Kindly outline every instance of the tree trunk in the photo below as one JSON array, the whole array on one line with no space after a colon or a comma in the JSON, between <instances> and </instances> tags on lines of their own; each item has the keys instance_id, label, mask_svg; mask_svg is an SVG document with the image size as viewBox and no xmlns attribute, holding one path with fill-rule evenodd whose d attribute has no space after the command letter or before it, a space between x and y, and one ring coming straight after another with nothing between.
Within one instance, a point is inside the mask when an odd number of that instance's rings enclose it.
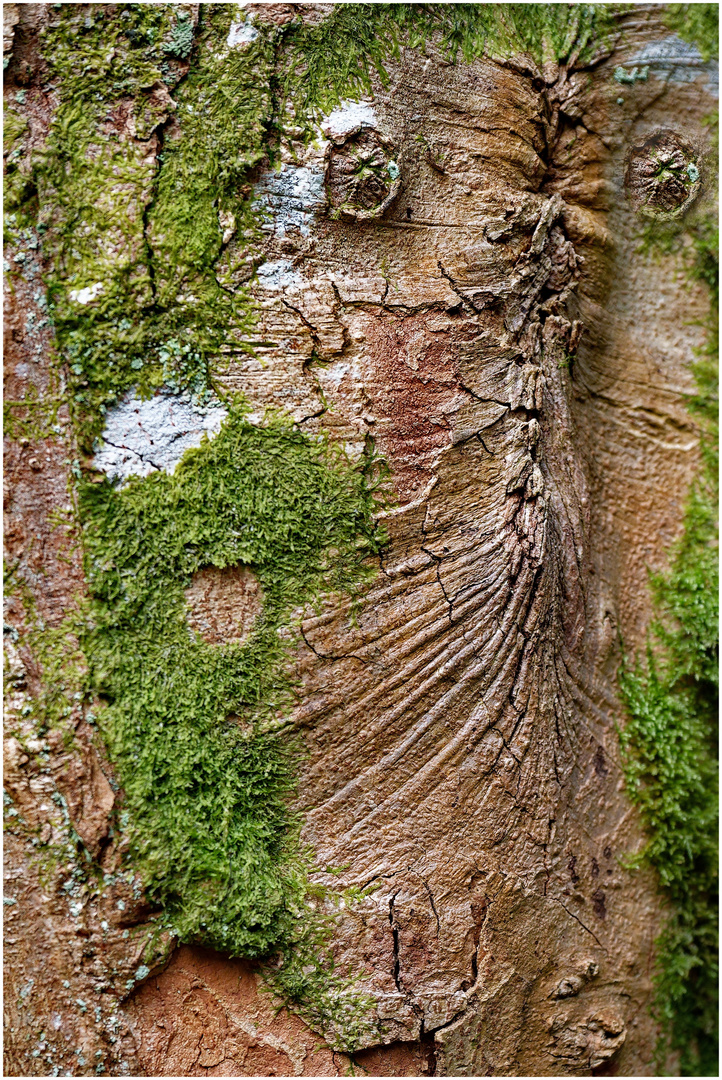
<instances>
[{"instance_id":1,"label":"tree trunk","mask_svg":"<svg viewBox=\"0 0 722 1080\"><path fill-rule=\"evenodd\" d=\"M103 311L109 278L78 272L58 222L82 249L85 219L61 203L64 181L42 179L64 93L44 27L120 20L121 5L6 5L6 101L24 122L14 166L35 219L9 231L5 395L16 407L7 445L10 675L6 767L11 817L6 819L6 1072L11 1075L344 1075L352 1062L373 1075L653 1075L658 1026L651 1016L655 946L664 912L654 871L627 865L646 837L625 788L618 734L626 719L617 684L620 658L644 652L652 610L648 571L664 569L699 462L698 426L685 405L695 390L689 362L703 343L708 291L685 279L679 250L654 259L639 248L644 223L710 199L705 118L715 108L712 67L666 26L659 6L634 5L583 47L487 48L483 55L451 57L438 33L402 42L363 86L329 99L313 142L281 112L287 46L301 24L320 33L333 4L251 4L230 13L220 46L212 44L212 5L173 7L164 82L111 94L85 164L108 139L125 149L128 170L105 181L125 224L104 226L106 274L126 265L137 311L158 309L176 274L158 215L160 176L185 136L182 102L200 62L219 71L258 50L239 108L260 94L259 151L245 162L243 200L255 194L256 225L217 199L219 242L213 273L228 295L252 296L256 321L208 352L218 397L204 413L190 397L160 389L146 402L127 379L87 446L80 396L102 380L75 370L69 344L75 326ZM203 933L173 935L124 834L127 777L101 718L113 696L89 670L86 624L68 629L68 616L97 592L80 550L93 544L75 483L132 490L219 430L231 392L245 395L251 425L264 426L264 409L282 409L313 448L322 433L371 474L378 454L389 467L375 511L377 547L364 585L297 596L283 618L292 700L272 737L302 741L294 798L319 885L339 895L330 945L338 973L351 972L371 1004L356 1028L318 1022L300 1006L278 1012L261 988L265 949L239 955ZM215 649L250 640L271 588L252 558L190 570L183 581L190 629ZM663 190L645 166L659 145L680 156L688 178ZM48 322L44 280L57 309L62 288L73 310ZM141 131L139 97L156 110Z\"/></svg>"}]
</instances>

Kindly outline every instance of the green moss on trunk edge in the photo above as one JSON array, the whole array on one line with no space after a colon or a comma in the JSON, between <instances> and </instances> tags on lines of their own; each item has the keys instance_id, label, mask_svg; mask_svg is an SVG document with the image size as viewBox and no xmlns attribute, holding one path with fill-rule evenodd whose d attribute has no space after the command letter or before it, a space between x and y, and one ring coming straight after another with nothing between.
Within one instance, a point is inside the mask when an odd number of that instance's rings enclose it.
<instances>
[{"instance_id":1,"label":"green moss on trunk edge","mask_svg":"<svg viewBox=\"0 0 722 1080\"><path fill-rule=\"evenodd\" d=\"M719 243L717 223L707 213L693 212L681 223L643 230L642 248L652 255L677 253L685 259L690 279L706 283L710 294L706 344L693 365L698 392L688 404L700 427L701 469L688 495L681 536L670 553L669 571L651 576L651 586L656 612L645 662L622 663L619 686L629 717L620 737L628 793L639 809L649 839L637 860L656 869L667 908L665 923L656 944L654 1013L661 1025L656 1061L661 1071L671 1052L678 1057L681 1076L718 1075L718 723L719 701L718 455ZM670 5L664 16L669 26L699 46L704 58L718 55L718 5Z\"/></svg>"}]
</instances>

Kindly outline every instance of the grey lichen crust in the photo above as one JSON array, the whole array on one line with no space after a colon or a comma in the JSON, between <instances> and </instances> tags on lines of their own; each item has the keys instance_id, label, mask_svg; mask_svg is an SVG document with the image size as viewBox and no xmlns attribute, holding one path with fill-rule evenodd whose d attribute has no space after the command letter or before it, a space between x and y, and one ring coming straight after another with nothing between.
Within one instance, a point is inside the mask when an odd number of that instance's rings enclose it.
<instances>
[{"instance_id":1,"label":"grey lichen crust","mask_svg":"<svg viewBox=\"0 0 722 1080\"><path fill-rule=\"evenodd\" d=\"M93 458L93 465L111 480L127 481L131 476L143 477L160 470L171 474L188 449L200 446L203 439L217 435L228 414L227 408L219 402L200 405L190 394L174 394L169 391L159 391L151 398L146 399L132 392L127 393L107 412L105 425Z\"/></svg>"}]
</instances>

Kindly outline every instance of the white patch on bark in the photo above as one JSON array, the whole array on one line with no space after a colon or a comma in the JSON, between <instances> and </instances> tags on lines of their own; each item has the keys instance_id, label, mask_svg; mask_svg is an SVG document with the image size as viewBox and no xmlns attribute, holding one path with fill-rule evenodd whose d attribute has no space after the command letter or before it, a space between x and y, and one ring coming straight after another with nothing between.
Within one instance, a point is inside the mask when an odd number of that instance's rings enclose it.
<instances>
[{"instance_id":1,"label":"white patch on bark","mask_svg":"<svg viewBox=\"0 0 722 1080\"><path fill-rule=\"evenodd\" d=\"M275 291L300 285L302 281L301 275L295 270L290 260L282 259L264 262L257 270L258 283L262 288Z\"/></svg>"},{"instance_id":2,"label":"white patch on bark","mask_svg":"<svg viewBox=\"0 0 722 1080\"><path fill-rule=\"evenodd\" d=\"M321 125L321 130L328 136L335 139L343 137L362 125L376 127L378 122L372 105L367 102L344 101L328 115Z\"/></svg>"},{"instance_id":3,"label":"white patch on bark","mask_svg":"<svg viewBox=\"0 0 722 1080\"><path fill-rule=\"evenodd\" d=\"M234 48L240 45L247 45L258 37L259 31L254 27L250 21L244 20L242 21L234 21L230 27L226 43L229 48Z\"/></svg>"},{"instance_id":4,"label":"white patch on bark","mask_svg":"<svg viewBox=\"0 0 722 1080\"><path fill-rule=\"evenodd\" d=\"M71 301L79 304L84 305L93 301L103 292L104 286L102 282L97 282L92 285L78 290L71 290L68 295Z\"/></svg>"},{"instance_id":5,"label":"white patch on bark","mask_svg":"<svg viewBox=\"0 0 722 1080\"><path fill-rule=\"evenodd\" d=\"M161 470L171 474L188 448L199 446L204 436L213 437L218 433L227 415L226 409L217 403L206 406L195 405L188 394L175 395L162 390L149 400L144 400L132 393L125 394L117 406L109 411L100 446L94 457L94 464L112 480L119 480L123 483L133 476L145 476Z\"/></svg>"},{"instance_id":6,"label":"white patch on bark","mask_svg":"<svg viewBox=\"0 0 722 1080\"><path fill-rule=\"evenodd\" d=\"M263 230L271 233L280 238L289 231L298 231L304 236L309 235L315 214L324 206L325 198L323 169L283 164L280 171L271 171L262 176L255 186L255 194L259 201L272 216L273 220Z\"/></svg>"}]
</instances>

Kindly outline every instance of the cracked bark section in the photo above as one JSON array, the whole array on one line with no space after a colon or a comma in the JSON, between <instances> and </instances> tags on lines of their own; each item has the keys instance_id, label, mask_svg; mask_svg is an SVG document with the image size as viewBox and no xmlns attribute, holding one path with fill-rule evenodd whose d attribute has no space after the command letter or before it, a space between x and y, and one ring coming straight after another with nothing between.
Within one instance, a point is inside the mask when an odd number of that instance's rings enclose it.
<instances>
[{"instance_id":1,"label":"cracked bark section","mask_svg":"<svg viewBox=\"0 0 722 1080\"><path fill-rule=\"evenodd\" d=\"M640 843L623 791L613 726L620 718L614 690L615 628L632 596L635 616L624 620L626 634L649 616L641 572L622 600L614 535L619 508L609 497L629 477L630 445L614 446L611 430L631 407L605 388L626 386L634 351L614 307L627 271L613 269L621 257L645 274L629 239L636 228L627 205L612 198L626 147L606 87L614 57L592 77L559 69L542 82L486 62L422 77L419 59L409 50L374 101L384 133L399 146L405 182L393 211L371 229L318 221L316 251L299 265L309 284L332 278L333 302L327 309L343 328L343 347L319 374L330 406L321 423L353 449L370 433L389 459L400 506L385 515L392 541L357 621L332 601L305 625L297 670L304 686L295 718L310 751L301 786L307 837L323 860L350 863L348 883L385 882L338 925L337 960L366 971L386 1040L433 1038L438 1075L580 1073L611 1059L619 1073L647 1071L655 1031L644 1010L650 994L649 957L659 915L651 881L624 872L616 856ZM660 408L648 367L636 375L634 415L661 408L665 423L683 436L668 445L663 471L683 490L694 463L684 440L691 429L683 408L684 369L696 332L684 339L649 330L669 372ZM413 149L408 116L423 116L423 136L449 148L449 167L442 173ZM551 997L551 988L588 963L598 972L567 999ZM649 295L630 284L624 303L650 328ZM640 469L621 502L650 507ZM654 124L656 105L641 93L634 125ZM490 90L493 83L515 101L508 117ZM656 445L639 426L643 457ZM698 125L700 114L687 96L688 122ZM353 284L344 266L354 258ZM461 175L470 195L458 194Z\"/></svg>"}]
</instances>

